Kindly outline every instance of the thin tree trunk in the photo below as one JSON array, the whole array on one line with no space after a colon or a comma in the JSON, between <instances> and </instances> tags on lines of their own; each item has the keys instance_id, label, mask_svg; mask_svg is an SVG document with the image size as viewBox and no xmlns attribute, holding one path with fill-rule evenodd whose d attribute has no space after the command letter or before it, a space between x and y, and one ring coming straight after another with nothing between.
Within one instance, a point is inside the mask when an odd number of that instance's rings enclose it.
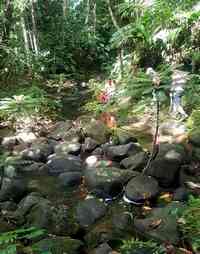
<instances>
[{"instance_id":1,"label":"thin tree trunk","mask_svg":"<svg viewBox=\"0 0 200 254\"><path fill-rule=\"evenodd\" d=\"M37 30L35 16L34 4L33 0L29 1L31 2L31 11L32 27L32 36L34 48L34 50L36 54L37 56L39 52L38 49L37 33Z\"/></svg>"},{"instance_id":2,"label":"thin tree trunk","mask_svg":"<svg viewBox=\"0 0 200 254\"><path fill-rule=\"evenodd\" d=\"M23 16L21 18L21 24L23 37L24 43L24 47L26 51L27 56L28 56L29 50L28 34L26 27L25 20Z\"/></svg>"},{"instance_id":3,"label":"thin tree trunk","mask_svg":"<svg viewBox=\"0 0 200 254\"><path fill-rule=\"evenodd\" d=\"M114 26L118 32L120 30L120 26L119 26L116 18L113 11L111 6L111 2L110 0L106 0L107 2L108 8L110 15L111 18ZM120 75L122 78L123 74L123 57L124 53L122 48L120 48L119 51L118 56L120 64Z\"/></svg>"},{"instance_id":4,"label":"thin tree trunk","mask_svg":"<svg viewBox=\"0 0 200 254\"><path fill-rule=\"evenodd\" d=\"M87 0L86 12L85 25L88 25L89 20L90 8L90 0Z\"/></svg>"},{"instance_id":5,"label":"thin tree trunk","mask_svg":"<svg viewBox=\"0 0 200 254\"><path fill-rule=\"evenodd\" d=\"M12 0L6 0L5 4L4 13L5 21L3 25L2 42L4 43L8 41L9 37L12 24L13 16L13 11Z\"/></svg>"},{"instance_id":6,"label":"thin tree trunk","mask_svg":"<svg viewBox=\"0 0 200 254\"><path fill-rule=\"evenodd\" d=\"M97 4L96 6L96 1L94 1L93 12L93 30L95 35L96 31L96 27L97 19L96 14L96 10Z\"/></svg>"},{"instance_id":7,"label":"thin tree trunk","mask_svg":"<svg viewBox=\"0 0 200 254\"><path fill-rule=\"evenodd\" d=\"M69 4L68 1L69 0L63 0L63 16L64 20L67 14L67 9L69 5L67 4Z\"/></svg>"}]
</instances>

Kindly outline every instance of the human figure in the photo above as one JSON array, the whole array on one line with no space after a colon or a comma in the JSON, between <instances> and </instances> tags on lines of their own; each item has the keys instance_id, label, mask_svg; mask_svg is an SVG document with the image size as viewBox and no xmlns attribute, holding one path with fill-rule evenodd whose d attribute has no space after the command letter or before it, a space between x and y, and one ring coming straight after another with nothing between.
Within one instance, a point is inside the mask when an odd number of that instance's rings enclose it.
<instances>
[{"instance_id":1,"label":"human figure","mask_svg":"<svg viewBox=\"0 0 200 254\"><path fill-rule=\"evenodd\" d=\"M187 81L187 73L182 71L176 70L175 70L172 75L172 82L170 90L170 107L169 112L171 115L171 116L176 118L180 115L180 119L183 120L188 116L186 112L185 112L181 103L181 99L183 95L184 89L184 87Z\"/></svg>"}]
</instances>

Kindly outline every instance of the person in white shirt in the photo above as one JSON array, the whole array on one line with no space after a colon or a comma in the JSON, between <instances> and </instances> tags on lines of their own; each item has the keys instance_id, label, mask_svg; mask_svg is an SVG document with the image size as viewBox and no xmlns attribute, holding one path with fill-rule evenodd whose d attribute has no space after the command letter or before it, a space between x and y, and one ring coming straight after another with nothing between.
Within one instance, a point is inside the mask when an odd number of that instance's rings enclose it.
<instances>
[{"instance_id":1,"label":"person in white shirt","mask_svg":"<svg viewBox=\"0 0 200 254\"><path fill-rule=\"evenodd\" d=\"M175 69L172 75L172 82L170 90L170 107L169 112L171 115L172 116L176 118L180 116L180 120L184 120L188 116L186 112L185 112L181 103L181 98L183 94L184 90L184 87L187 81L188 76L186 72L180 71Z\"/></svg>"}]
</instances>

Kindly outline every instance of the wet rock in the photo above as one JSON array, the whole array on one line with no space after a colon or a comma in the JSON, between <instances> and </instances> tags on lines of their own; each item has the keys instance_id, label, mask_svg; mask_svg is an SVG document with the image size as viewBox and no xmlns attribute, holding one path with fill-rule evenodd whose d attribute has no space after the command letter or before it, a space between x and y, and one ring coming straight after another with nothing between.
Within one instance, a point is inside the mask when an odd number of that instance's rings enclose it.
<instances>
[{"instance_id":1,"label":"wet rock","mask_svg":"<svg viewBox=\"0 0 200 254\"><path fill-rule=\"evenodd\" d=\"M80 130L75 128L72 128L68 131L67 131L63 138L64 141L73 143L77 143L82 141L82 135Z\"/></svg>"},{"instance_id":2,"label":"wet rock","mask_svg":"<svg viewBox=\"0 0 200 254\"><path fill-rule=\"evenodd\" d=\"M97 144L102 144L106 142L108 139L110 135L110 131L106 125L105 125L100 121L92 119L89 123L87 123L83 126L82 127L84 133L86 137L89 137L95 140L99 143Z\"/></svg>"},{"instance_id":3,"label":"wet rock","mask_svg":"<svg viewBox=\"0 0 200 254\"><path fill-rule=\"evenodd\" d=\"M34 250L34 254L46 253L59 254L65 254L63 253L72 254L80 254L80 250L83 245L83 244L81 241L77 240L67 237L61 237L57 236L53 238L49 238L51 237L42 240L32 245L32 249Z\"/></svg>"},{"instance_id":4,"label":"wet rock","mask_svg":"<svg viewBox=\"0 0 200 254\"><path fill-rule=\"evenodd\" d=\"M130 142L137 143L137 138L134 137L130 135L127 131L123 131L119 130L117 133L117 137L119 141L120 146L121 145L124 145L130 143Z\"/></svg>"},{"instance_id":5,"label":"wet rock","mask_svg":"<svg viewBox=\"0 0 200 254\"><path fill-rule=\"evenodd\" d=\"M17 146L17 140L16 136L11 136L9 137L4 137L1 143L1 146L6 149L11 150L13 149L16 144Z\"/></svg>"},{"instance_id":6,"label":"wet rock","mask_svg":"<svg viewBox=\"0 0 200 254\"><path fill-rule=\"evenodd\" d=\"M50 159L48 160L47 165L49 169L49 174L52 175L58 175L65 172L81 171L82 169L82 165L81 160L77 157L72 155L64 156L56 156L58 155L54 156Z\"/></svg>"},{"instance_id":7,"label":"wet rock","mask_svg":"<svg viewBox=\"0 0 200 254\"><path fill-rule=\"evenodd\" d=\"M58 207L54 207L52 210L52 226L50 230L50 232L56 235L76 235L79 230L80 230L80 226L78 224L76 220L75 215L70 212L68 207L64 205L59 205Z\"/></svg>"},{"instance_id":8,"label":"wet rock","mask_svg":"<svg viewBox=\"0 0 200 254\"><path fill-rule=\"evenodd\" d=\"M69 131L69 130L72 126L72 121L68 120L67 121L63 122L65 121L58 122L54 128L54 131L51 132L49 136L50 137L56 140L59 140L64 139L65 136L67 131Z\"/></svg>"},{"instance_id":9,"label":"wet rock","mask_svg":"<svg viewBox=\"0 0 200 254\"><path fill-rule=\"evenodd\" d=\"M37 136L35 135L36 134L30 131L21 131L23 132L19 132L16 136L17 140L21 143L26 143L30 144L36 140L37 140Z\"/></svg>"},{"instance_id":10,"label":"wet rock","mask_svg":"<svg viewBox=\"0 0 200 254\"><path fill-rule=\"evenodd\" d=\"M158 195L159 191L159 188L158 183L154 177L143 175L139 175L129 181L125 189L125 197L134 202L137 204L142 204L147 200L154 198Z\"/></svg>"},{"instance_id":11,"label":"wet rock","mask_svg":"<svg viewBox=\"0 0 200 254\"><path fill-rule=\"evenodd\" d=\"M23 199L22 199L18 205L18 207L15 213L15 216L13 217L23 217L27 214L29 213L29 212L32 208L34 206L42 200L45 198L39 193L37 192L33 192L31 193Z\"/></svg>"},{"instance_id":12,"label":"wet rock","mask_svg":"<svg viewBox=\"0 0 200 254\"><path fill-rule=\"evenodd\" d=\"M9 165L5 167L4 168L4 176L8 177L9 178L15 178L17 175L17 170L13 165Z\"/></svg>"},{"instance_id":13,"label":"wet rock","mask_svg":"<svg viewBox=\"0 0 200 254\"><path fill-rule=\"evenodd\" d=\"M29 148L28 148L21 152L21 155L23 159L36 161L37 162L46 162L48 156L53 153L53 147L50 145L45 143L41 143L37 144L38 143L34 144Z\"/></svg>"},{"instance_id":14,"label":"wet rock","mask_svg":"<svg viewBox=\"0 0 200 254\"><path fill-rule=\"evenodd\" d=\"M102 156L104 153L103 149L101 147L97 147L92 153L92 155L97 155Z\"/></svg>"},{"instance_id":15,"label":"wet rock","mask_svg":"<svg viewBox=\"0 0 200 254\"><path fill-rule=\"evenodd\" d=\"M193 145L192 152L192 159L196 161L200 161L200 147L194 147Z\"/></svg>"},{"instance_id":16,"label":"wet rock","mask_svg":"<svg viewBox=\"0 0 200 254\"><path fill-rule=\"evenodd\" d=\"M147 162L148 157L146 153L144 152L141 152L137 153L137 154L124 159L120 162L121 167L126 168L133 170L135 170L142 171Z\"/></svg>"},{"instance_id":17,"label":"wet rock","mask_svg":"<svg viewBox=\"0 0 200 254\"><path fill-rule=\"evenodd\" d=\"M76 217L80 225L84 227L87 227L91 225L97 220L105 215L106 211L106 208L104 204L96 199L86 199L88 200L81 201L76 208Z\"/></svg>"},{"instance_id":18,"label":"wet rock","mask_svg":"<svg viewBox=\"0 0 200 254\"><path fill-rule=\"evenodd\" d=\"M184 187L180 187L176 189L173 194L173 201L178 201L182 202L187 201L189 197L189 193L187 189Z\"/></svg>"},{"instance_id":19,"label":"wet rock","mask_svg":"<svg viewBox=\"0 0 200 254\"><path fill-rule=\"evenodd\" d=\"M112 248L106 243L104 243L100 244L97 248L96 247L92 253L93 254L110 254L112 252Z\"/></svg>"},{"instance_id":20,"label":"wet rock","mask_svg":"<svg viewBox=\"0 0 200 254\"><path fill-rule=\"evenodd\" d=\"M113 196L114 196L121 192L121 186L126 183L129 179L139 174L137 172L126 170L122 170L118 168L112 167L99 167L97 168L86 168L84 172L85 180L86 184L90 190L98 190L103 191L107 196L107 194Z\"/></svg>"},{"instance_id":21,"label":"wet rock","mask_svg":"<svg viewBox=\"0 0 200 254\"><path fill-rule=\"evenodd\" d=\"M82 174L79 172L68 172L60 174L58 178L59 178L60 185L63 187L69 187L78 186L81 182Z\"/></svg>"},{"instance_id":22,"label":"wet rock","mask_svg":"<svg viewBox=\"0 0 200 254\"><path fill-rule=\"evenodd\" d=\"M98 145L98 143L96 142L97 141L89 137L86 137L85 140L84 144L82 146L82 150L88 152L92 152Z\"/></svg>"},{"instance_id":23,"label":"wet rock","mask_svg":"<svg viewBox=\"0 0 200 254\"><path fill-rule=\"evenodd\" d=\"M2 184L2 186L0 192L0 202L12 200L17 202L21 200L25 195L27 191L27 186L25 181L21 179L12 179L4 177Z\"/></svg>"},{"instance_id":24,"label":"wet rock","mask_svg":"<svg viewBox=\"0 0 200 254\"><path fill-rule=\"evenodd\" d=\"M64 142L60 144L58 144L55 148L55 153L58 155L68 155L66 154L78 155L80 153L81 145L81 144L77 142L75 143Z\"/></svg>"},{"instance_id":25,"label":"wet rock","mask_svg":"<svg viewBox=\"0 0 200 254\"><path fill-rule=\"evenodd\" d=\"M154 177L158 180L159 184L163 187L168 187L172 186L177 183L178 176L181 164L185 162L186 155L183 147L179 145L169 144L161 144L159 152L155 160L151 163L150 167L146 170L146 174Z\"/></svg>"},{"instance_id":26,"label":"wet rock","mask_svg":"<svg viewBox=\"0 0 200 254\"><path fill-rule=\"evenodd\" d=\"M115 161L120 161L125 158L131 155L134 155L139 152L143 150L142 149L138 144L133 143L129 143L125 145L112 146L108 146L105 151L106 154L108 158Z\"/></svg>"},{"instance_id":27,"label":"wet rock","mask_svg":"<svg viewBox=\"0 0 200 254\"><path fill-rule=\"evenodd\" d=\"M125 211L126 212L123 212L113 213L112 218L112 224L115 231L120 232L126 232L126 231L130 226L132 223L132 219L131 214Z\"/></svg>"},{"instance_id":28,"label":"wet rock","mask_svg":"<svg viewBox=\"0 0 200 254\"><path fill-rule=\"evenodd\" d=\"M23 167L22 167L17 171L23 175L28 176L32 176L36 175L36 176L41 175L45 175L49 172L47 170L46 164L39 162L34 162L33 164Z\"/></svg>"},{"instance_id":29,"label":"wet rock","mask_svg":"<svg viewBox=\"0 0 200 254\"><path fill-rule=\"evenodd\" d=\"M178 229L177 218L179 215L179 209L182 209L183 207L182 205L176 202L177 203L172 203L165 207L161 208L154 208L150 213L147 218L141 219L135 219L134 222L135 228L137 232L148 239L150 239L165 243L177 244L180 240L180 237Z\"/></svg>"},{"instance_id":30,"label":"wet rock","mask_svg":"<svg viewBox=\"0 0 200 254\"><path fill-rule=\"evenodd\" d=\"M7 211L15 211L17 208L17 204L11 201L4 201L6 202L1 202L0 205L0 210Z\"/></svg>"},{"instance_id":31,"label":"wet rock","mask_svg":"<svg viewBox=\"0 0 200 254\"><path fill-rule=\"evenodd\" d=\"M194 131L190 133L188 138L190 143L195 146L200 147L200 131Z\"/></svg>"},{"instance_id":32,"label":"wet rock","mask_svg":"<svg viewBox=\"0 0 200 254\"><path fill-rule=\"evenodd\" d=\"M181 168L179 178L179 182L180 186L187 186L188 181L189 182L196 183L200 183L200 175L196 174L198 175L191 174L183 168Z\"/></svg>"}]
</instances>

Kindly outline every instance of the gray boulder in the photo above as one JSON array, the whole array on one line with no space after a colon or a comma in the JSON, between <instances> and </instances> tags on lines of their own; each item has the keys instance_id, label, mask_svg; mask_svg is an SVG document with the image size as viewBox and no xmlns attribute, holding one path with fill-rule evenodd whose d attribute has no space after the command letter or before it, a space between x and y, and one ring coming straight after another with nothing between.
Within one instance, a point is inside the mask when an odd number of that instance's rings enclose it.
<instances>
[{"instance_id":1,"label":"gray boulder","mask_svg":"<svg viewBox=\"0 0 200 254\"><path fill-rule=\"evenodd\" d=\"M56 155L54 156L48 160L47 165L49 169L48 171L50 175L58 175L65 172L71 172L78 171L78 172L82 170L82 165L81 160L77 157L72 155L64 156L56 156Z\"/></svg>"},{"instance_id":2,"label":"gray boulder","mask_svg":"<svg viewBox=\"0 0 200 254\"><path fill-rule=\"evenodd\" d=\"M169 144L161 144L159 152L155 160L151 163L150 167L146 170L146 174L155 177L158 181L161 187L169 187L174 185L178 180L178 176L181 164L185 163L184 162L187 157L184 149L181 145Z\"/></svg>"},{"instance_id":3,"label":"gray boulder","mask_svg":"<svg viewBox=\"0 0 200 254\"><path fill-rule=\"evenodd\" d=\"M67 187L78 186L81 182L82 174L79 172L64 172L66 173L61 173L58 178L60 183L61 187Z\"/></svg>"},{"instance_id":4,"label":"gray boulder","mask_svg":"<svg viewBox=\"0 0 200 254\"><path fill-rule=\"evenodd\" d=\"M82 126L82 129L86 137L89 137L95 140L98 144L102 144L106 142L108 139L110 135L110 131L107 126L100 121L92 119L91 121Z\"/></svg>"},{"instance_id":5,"label":"gray boulder","mask_svg":"<svg viewBox=\"0 0 200 254\"><path fill-rule=\"evenodd\" d=\"M134 202L137 204L143 203L147 200L154 198L158 195L159 191L159 188L158 183L154 177L143 175L138 175L129 181L125 189L125 197Z\"/></svg>"},{"instance_id":6,"label":"gray boulder","mask_svg":"<svg viewBox=\"0 0 200 254\"><path fill-rule=\"evenodd\" d=\"M97 248L96 247L92 253L93 254L108 254L112 253L112 249L107 243L104 243L100 244Z\"/></svg>"},{"instance_id":7,"label":"gray boulder","mask_svg":"<svg viewBox=\"0 0 200 254\"><path fill-rule=\"evenodd\" d=\"M21 153L22 158L28 160L32 160L38 162L46 162L48 156L53 153L53 147L50 145L46 143L35 143L37 144L33 144L31 147L24 150Z\"/></svg>"},{"instance_id":8,"label":"gray boulder","mask_svg":"<svg viewBox=\"0 0 200 254\"><path fill-rule=\"evenodd\" d=\"M87 227L91 225L97 221L95 220L97 220L105 215L106 211L106 207L103 203L96 199L86 199L88 200L81 201L76 208L76 217L80 225L84 227Z\"/></svg>"},{"instance_id":9,"label":"gray boulder","mask_svg":"<svg viewBox=\"0 0 200 254\"><path fill-rule=\"evenodd\" d=\"M86 168L84 172L85 180L86 184L90 190L99 190L104 192L104 194L113 195L115 196L118 192L121 192L121 186L126 183L129 179L139 174L136 172L128 170L123 170L118 168L112 167L98 167L96 168Z\"/></svg>"},{"instance_id":10,"label":"gray boulder","mask_svg":"<svg viewBox=\"0 0 200 254\"><path fill-rule=\"evenodd\" d=\"M81 145L81 144L77 142L73 143L68 142L64 142L62 143L61 143L56 146L55 147L55 153L58 155L68 155L66 154L78 155L80 153Z\"/></svg>"},{"instance_id":11,"label":"gray boulder","mask_svg":"<svg viewBox=\"0 0 200 254\"><path fill-rule=\"evenodd\" d=\"M142 171L147 162L148 157L146 153L144 152L140 152L136 154L127 158L123 159L120 163L121 167L128 169Z\"/></svg>"},{"instance_id":12,"label":"gray boulder","mask_svg":"<svg viewBox=\"0 0 200 254\"><path fill-rule=\"evenodd\" d=\"M194 131L190 133L188 138L190 143L195 146L200 147L200 131Z\"/></svg>"},{"instance_id":13,"label":"gray boulder","mask_svg":"<svg viewBox=\"0 0 200 254\"><path fill-rule=\"evenodd\" d=\"M56 140L64 139L65 136L67 131L69 131L69 130L72 126L72 121L68 120L67 121L63 122L65 121L58 122L56 125L55 127L54 125L54 130L49 134L49 138L50 137Z\"/></svg>"},{"instance_id":14,"label":"gray boulder","mask_svg":"<svg viewBox=\"0 0 200 254\"><path fill-rule=\"evenodd\" d=\"M82 150L87 152L91 152L98 146L98 142L95 142L97 141L89 137L86 137L85 140L84 144L82 146Z\"/></svg>"},{"instance_id":15,"label":"gray boulder","mask_svg":"<svg viewBox=\"0 0 200 254\"><path fill-rule=\"evenodd\" d=\"M179 234L177 221L178 213L179 209L183 208L183 206L176 202L177 203L172 203L165 207L161 208L154 208L146 218L142 219L137 219L137 217L134 221L134 225L137 232L148 239L150 239L165 243L177 244L180 240L180 236Z\"/></svg>"},{"instance_id":16,"label":"gray boulder","mask_svg":"<svg viewBox=\"0 0 200 254\"><path fill-rule=\"evenodd\" d=\"M108 158L112 160L120 161L125 158L129 156L137 154L137 153L142 151L142 149L140 145L135 143L127 143L129 144L114 146L108 146L105 148L105 152Z\"/></svg>"},{"instance_id":17,"label":"gray boulder","mask_svg":"<svg viewBox=\"0 0 200 254\"><path fill-rule=\"evenodd\" d=\"M27 185L25 181L21 179L12 179L4 177L2 184L2 186L0 192L0 202L6 201L10 201L9 200L18 202L19 201L24 197L27 191Z\"/></svg>"},{"instance_id":18,"label":"gray boulder","mask_svg":"<svg viewBox=\"0 0 200 254\"><path fill-rule=\"evenodd\" d=\"M34 250L34 254L46 253L57 254L65 254L63 253L70 254L80 254L80 250L83 245L83 244L81 241L67 237L55 236L57 237L49 238L51 237L42 240L32 245L32 249Z\"/></svg>"}]
</instances>

